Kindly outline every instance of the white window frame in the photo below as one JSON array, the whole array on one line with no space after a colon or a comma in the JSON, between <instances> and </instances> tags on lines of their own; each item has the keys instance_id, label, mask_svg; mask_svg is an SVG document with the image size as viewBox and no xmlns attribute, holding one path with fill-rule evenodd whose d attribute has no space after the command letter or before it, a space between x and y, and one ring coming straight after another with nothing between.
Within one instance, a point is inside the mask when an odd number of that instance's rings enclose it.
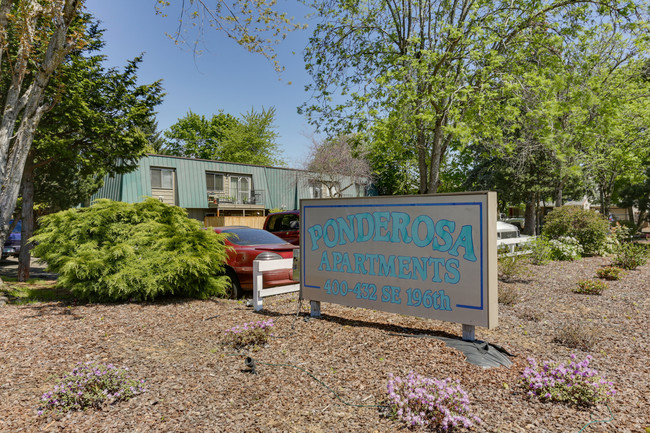
<instances>
[{"instance_id":1,"label":"white window frame","mask_svg":"<svg viewBox=\"0 0 650 433\"><path fill-rule=\"evenodd\" d=\"M251 198L252 184L252 177L250 176L230 175L230 194L235 197L235 202L242 205L245 201L250 202ZM248 190L241 190L241 180L245 178L248 182Z\"/></svg>"}]
</instances>

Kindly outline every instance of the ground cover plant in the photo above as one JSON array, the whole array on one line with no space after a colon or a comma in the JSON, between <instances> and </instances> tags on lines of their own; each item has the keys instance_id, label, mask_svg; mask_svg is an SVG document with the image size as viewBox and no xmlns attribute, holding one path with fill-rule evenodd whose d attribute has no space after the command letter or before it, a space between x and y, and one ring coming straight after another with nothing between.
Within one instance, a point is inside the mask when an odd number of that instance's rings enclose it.
<instances>
[{"instance_id":1,"label":"ground cover plant","mask_svg":"<svg viewBox=\"0 0 650 433\"><path fill-rule=\"evenodd\" d=\"M273 319L264 321L248 322L225 330L225 344L236 349L239 349L251 346L260 346L265 344L268 342L271 335L271 331L274 324Z\"/></svg>"},{"instance_id":2,"label":"ground cover plant","mask_svg":"<svg viewBox=\"0 0 650 433\"><path fill-rule=\"evenodd\" d=\"M130 204L101 199L88 208L71 209L44 217L39 220L41 227L33 239L37 243L32 255L46 260L49 271L59 274L58 284L70 290L77 297L92 300L150 300L167 295L172 295L204 298L225 293L228 282L223 276L226 253L221 236L210 230L203 230L199 222L188 218L183 209L150 198L140 203Z\"/></svg>"},{"instance_id":3,"label":"ground cover plant","mask_svg":"<svg viewBox=\"0 0 650 433\"><path fill-rule=\"evenodd\" d=\"M100 408L104 403L109 402L113 403L127 400L145 391L144 380L138 381L128 376L128 368L120 368L113 365L92 362L78 363L78 364L70 373L63 376L51 391L44 393L41 398L42 407L38 411L41 415L48 412L65 412L73 410L82 410L90 408Z\"/></svg>"},{"instance_id":4,"label":"ground cover plant","mask_svg":"<svg viewBox=\"0 0 650 433\"><path fill-rule=\"evenodd\" d=\"M449 378L441 380L426 377L410 371L404 379L390 373L387 386L388 404L391 415L403 421L410 427L415 426L439 428L445 431L450 431L457 427L469 428L480 422L479 418L471 413L468 396L457 381L453 381Z\"/></svg>"},{"instance_id":5,"label":"ground cover plant","mask_svg":"<svg viewBox=\"0 0 650 433\"><path fill-rule=\"evenodd\" d=\"M534 358L527 358L530 366L525 369L522 376L522 384L528 395L532 397L536 397L543 401L560 402L578 405L591 405L609 401L616 392L613 383L599 376L598 371L589 367L592 357L588 355L584 360L578 362L576 354L571 354L569 363L560 362L544 361L540 367Z\"/></svg>"}]
</instances>

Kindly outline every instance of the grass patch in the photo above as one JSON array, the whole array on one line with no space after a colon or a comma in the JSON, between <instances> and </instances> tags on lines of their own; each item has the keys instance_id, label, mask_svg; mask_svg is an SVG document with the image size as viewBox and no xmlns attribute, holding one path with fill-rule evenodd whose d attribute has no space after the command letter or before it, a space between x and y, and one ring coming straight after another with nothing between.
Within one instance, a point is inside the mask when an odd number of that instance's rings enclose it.
<instances>
[{"instance_id":1,"label":"grass patch","mask_svg":"<svg viewBox=\"0 0 650 433\"><path fill-rule=\"evenodd\" d=\"M36 279L23 283L10 282L10 278L2 277L6 287L0 292L9 298L9 303L16 304L22 304L42 302L49 302L62 301L74 299L74 296L67 289L56 286L56 281Z\"/></svg>"},{"instance_id":2,"label":"grass patch","mask_svg":"<svg viewBox=\"0 0 650 433\"><path fill-rule=\"evenodd\" d=\"M596 332L583 324L577 323L569 323L558 330L553 340L554 342L566 347L578 349L585 351L591 350L594 346L596 342Z\"/></svg>"},{"instance_id":3,"label":"grass patch","mask_svg":"<svg viewBox=\"0 0 650 433\"><path fill-rule=\"evenodd\" d=\"M499 304L507 305L510 306L516 304L519 300L519 295L517 287L503 285L499 285L498 290L498 300Z\"/></svg>"}]
</instances>

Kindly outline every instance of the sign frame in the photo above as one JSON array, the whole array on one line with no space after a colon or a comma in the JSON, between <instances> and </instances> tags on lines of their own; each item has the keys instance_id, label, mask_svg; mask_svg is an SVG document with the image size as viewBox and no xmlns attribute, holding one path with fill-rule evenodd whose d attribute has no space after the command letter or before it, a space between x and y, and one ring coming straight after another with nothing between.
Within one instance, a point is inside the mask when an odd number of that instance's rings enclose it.
<instances>
[{"instance_id":1,"label":"sign frame","mask_svg":"<svg viewBox=\"0 0 650 433\"><path fill-rule=\"evenodd\" d=\"M301 199L300 204L300 299L310 299L313 311L320 312L320 301L464 324L463 330L472 335L474 325L492 329L498 325L497 252L497 192L485 191L448 194L314 199ZM377 292L369 297L368 286Z\"/></svg>"}]
</instances>

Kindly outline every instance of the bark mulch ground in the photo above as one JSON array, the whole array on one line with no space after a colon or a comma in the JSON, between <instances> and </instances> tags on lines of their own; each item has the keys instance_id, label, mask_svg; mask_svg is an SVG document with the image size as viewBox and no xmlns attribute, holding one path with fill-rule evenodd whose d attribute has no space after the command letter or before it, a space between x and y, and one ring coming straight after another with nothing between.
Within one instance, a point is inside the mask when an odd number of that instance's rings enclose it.
<instances>
[{"instance_id":1,"label":"bark mulch ground","mask_svg":"<svg viewBox=\"0 0 650 433\"><path fill-rule=\"evenodd\" d=\"M299 316L297 294L266 299L264 311L257 314L243 302L224 300L179 300L150 303L103 304L75 304L69 300L0 306L0 432L397 432L410 430L375 406L383 403L388 373L404 376L411 370L430 377L458 379L469 395L472 409L483 421L473 430L483 432L579 432L648 432L650 428L650 351L648 345L650 322L650 264L629 272L619 281L612 281L601 297L572 293L578 279L594 278L596 269L609 263L609 259L597 257L573 262L555 262L545 266L531 266L514 281L499 283L500 290L514 293L514 304L499 306L499 326L492 330L477 328L477 338L494 343L514 354L512 367L486 369L467 363L461 353L435 338L407 338L399 334L409 333L436 336L459 336L461 325L323 303L321 319L308 319L308 305L302 305ZM52 389L58 377L72 370L77 363L91 360L128 367L135 378L146 380L147 391L130 400L101 408L52 417L37 415L41 394ZM517 384L528 359L564 361L574 352L580 359L592 354L592 366L615 384L617 392L610 404L584 408L530 400ZM273 318L275 338L266 346L240 354L223 345L225 330L241 323ZM555 341L567 325L578 325L583 338L594 337L594 346L589 350L570 349ZM249 374L244 364L245 355L256 359L258 374Z\"/></svg>"}]
</instances>

